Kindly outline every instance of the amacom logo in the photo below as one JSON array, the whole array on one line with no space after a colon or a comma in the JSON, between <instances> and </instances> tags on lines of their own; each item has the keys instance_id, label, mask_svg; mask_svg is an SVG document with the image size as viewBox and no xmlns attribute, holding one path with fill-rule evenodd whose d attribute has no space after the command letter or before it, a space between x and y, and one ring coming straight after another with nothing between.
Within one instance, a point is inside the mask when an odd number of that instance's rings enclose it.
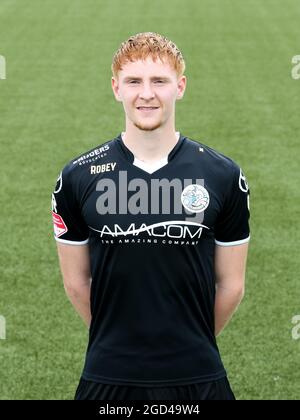
<instances>
[{"instance_id":1,"label":"amacom logo","mask_svg":"<svg viewBox=\"0 0 300 420\"><path fill-rule=\"evenodd\" d=\"M173 220L171 221L166 221L153 224L147 225L143 222L139 227L135 223L131 223L126 229L122 229L118 224L114 224L113 228L111 228L106 225L100 230L95 229L91 227L91 229L99 233L101 238L107 235L114 237L132 235L136 236L143 232L147 233L150 237L167 237L175 239L191 239L200 238L202 233L203 228L210 229L198 222L180 221ZM196 229L192 229L189 227L196 227Z\"/></svg>"}]
</instances>

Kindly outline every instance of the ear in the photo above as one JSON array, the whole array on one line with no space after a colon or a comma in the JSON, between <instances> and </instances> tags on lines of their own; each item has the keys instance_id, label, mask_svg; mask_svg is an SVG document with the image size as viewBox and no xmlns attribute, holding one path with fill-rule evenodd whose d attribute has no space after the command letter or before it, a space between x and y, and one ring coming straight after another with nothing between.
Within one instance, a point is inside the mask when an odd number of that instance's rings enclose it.
<instances>
[{"instance_id":1,"label":"ear","mask_svg":"<svg viewBox=\"0 0 300 420\"><path fill-rule=\"evenodd\" d=\"M179 79L177 83L177 99L179 100L183 98L186 87L187 81L187 79L185 75L182 75Z\"/></svg>"},{"instance_id":2,"label":"ear","mask_svg":"<svg viewBox=\"0 0 300 420\"><path fill-rule=\"evenodd\" d=\"M111 81L112 89L114 93L114 95L116 99L118 102L122 102L119 92L119 84L118 80L113 77L112 76Z\"/></svg>"}]
</instances>

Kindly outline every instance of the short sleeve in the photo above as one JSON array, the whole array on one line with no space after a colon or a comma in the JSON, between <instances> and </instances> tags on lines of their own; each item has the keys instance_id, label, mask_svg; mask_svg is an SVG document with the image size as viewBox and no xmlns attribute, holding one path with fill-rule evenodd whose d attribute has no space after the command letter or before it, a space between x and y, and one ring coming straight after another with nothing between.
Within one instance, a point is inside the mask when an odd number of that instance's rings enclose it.
<instances>
[{"instance_id":1,"label":"short sleeve","mask_svg":"<svg viewBox=\"0 0 300 420\"><path fill-rule=\"evenodd\" d=\"M60 174L57 180L56 186L52 194L52 214L54 233L55 239L59 242L76 245L82 245L88 243L89 234L89 230L83 219L74 193L73 192L72 183L70 177L70 172L66 166Z\"/></svg>"},{"instance_id":2,"label":"short sleeve","mask_svg":"<svg viewBox=\"0 0 300 420\"><path fill-rule=\"evenodd\" d=\"M250 196L250 190L246 178L241 169L236 165L233 166L233 174L229 183L229 189L227 189L223 207L219 215L215 228L215 244L223 246L230 246L237 245L248 242L250 239L250 229L249 225L250 213L250 206L249 202Z\"/></svg>"}]
</instances>

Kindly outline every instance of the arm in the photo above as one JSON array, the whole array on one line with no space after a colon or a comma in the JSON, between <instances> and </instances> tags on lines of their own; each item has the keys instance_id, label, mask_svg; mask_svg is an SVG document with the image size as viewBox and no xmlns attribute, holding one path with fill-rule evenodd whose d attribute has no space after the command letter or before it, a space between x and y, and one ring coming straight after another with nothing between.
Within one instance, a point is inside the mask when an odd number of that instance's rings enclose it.
<instances>
[{"instance_id":1,"label":"arm","mask_svg":"<svg viewBox=\"0 0 300 420\"><path fill-rule=\"evenodd\" d=\"M64 286L67 295L75 309L89 328L91 320L90 301L90 290L91 280L90 265L88 245L70 245L58 242L57 245L60 266L63 278Z\"/></svg>"},{"instance_id":2,"label":"arm","mask_svg":"<svg viewBox=\"0 0 300 420\"><path fill-rule=\"evenodd\" d=\"M246 263L248 248L248 243L234 246L222 246L216 245L215 254L216 295L215 302L215 335L218 336L228 322L239 305L244 295Z\"/></svg>"}]
</instances>

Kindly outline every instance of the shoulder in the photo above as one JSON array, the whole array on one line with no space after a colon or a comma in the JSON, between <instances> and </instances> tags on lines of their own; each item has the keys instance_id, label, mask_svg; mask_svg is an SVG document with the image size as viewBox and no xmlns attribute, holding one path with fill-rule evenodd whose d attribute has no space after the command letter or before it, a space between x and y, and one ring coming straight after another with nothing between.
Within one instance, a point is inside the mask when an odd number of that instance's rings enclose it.
<instances>
[{"instance_id":1,"label":"shoulder","mask_svg":"<svg viewBox=\"0 0 300 420\"><path fill-rule=\"evenodd\" d=\"M211 147L197 140L186 137L186 141L191 152L194 157L196 156L199 160L199 164L206 165L217 175L228 178L233 178L237 175L239 175L241 170L239 164L231 158Z\"/></svg>"},{"instance_id":2,"label":"shoulder","mask_svg":"<svg viewBox=\"0 0 300 420\"><path fill-rule=\"evenodd\" d=\"M62 177L70 180L74 177L78 178L81 173L85 173L85 170L88 164L95 162L99 162L107 156L110 152L114 139L111 139L98 145L86 151L75 157L66 164L63 168L61 172Z\"/></svg>"}]
</instances>

